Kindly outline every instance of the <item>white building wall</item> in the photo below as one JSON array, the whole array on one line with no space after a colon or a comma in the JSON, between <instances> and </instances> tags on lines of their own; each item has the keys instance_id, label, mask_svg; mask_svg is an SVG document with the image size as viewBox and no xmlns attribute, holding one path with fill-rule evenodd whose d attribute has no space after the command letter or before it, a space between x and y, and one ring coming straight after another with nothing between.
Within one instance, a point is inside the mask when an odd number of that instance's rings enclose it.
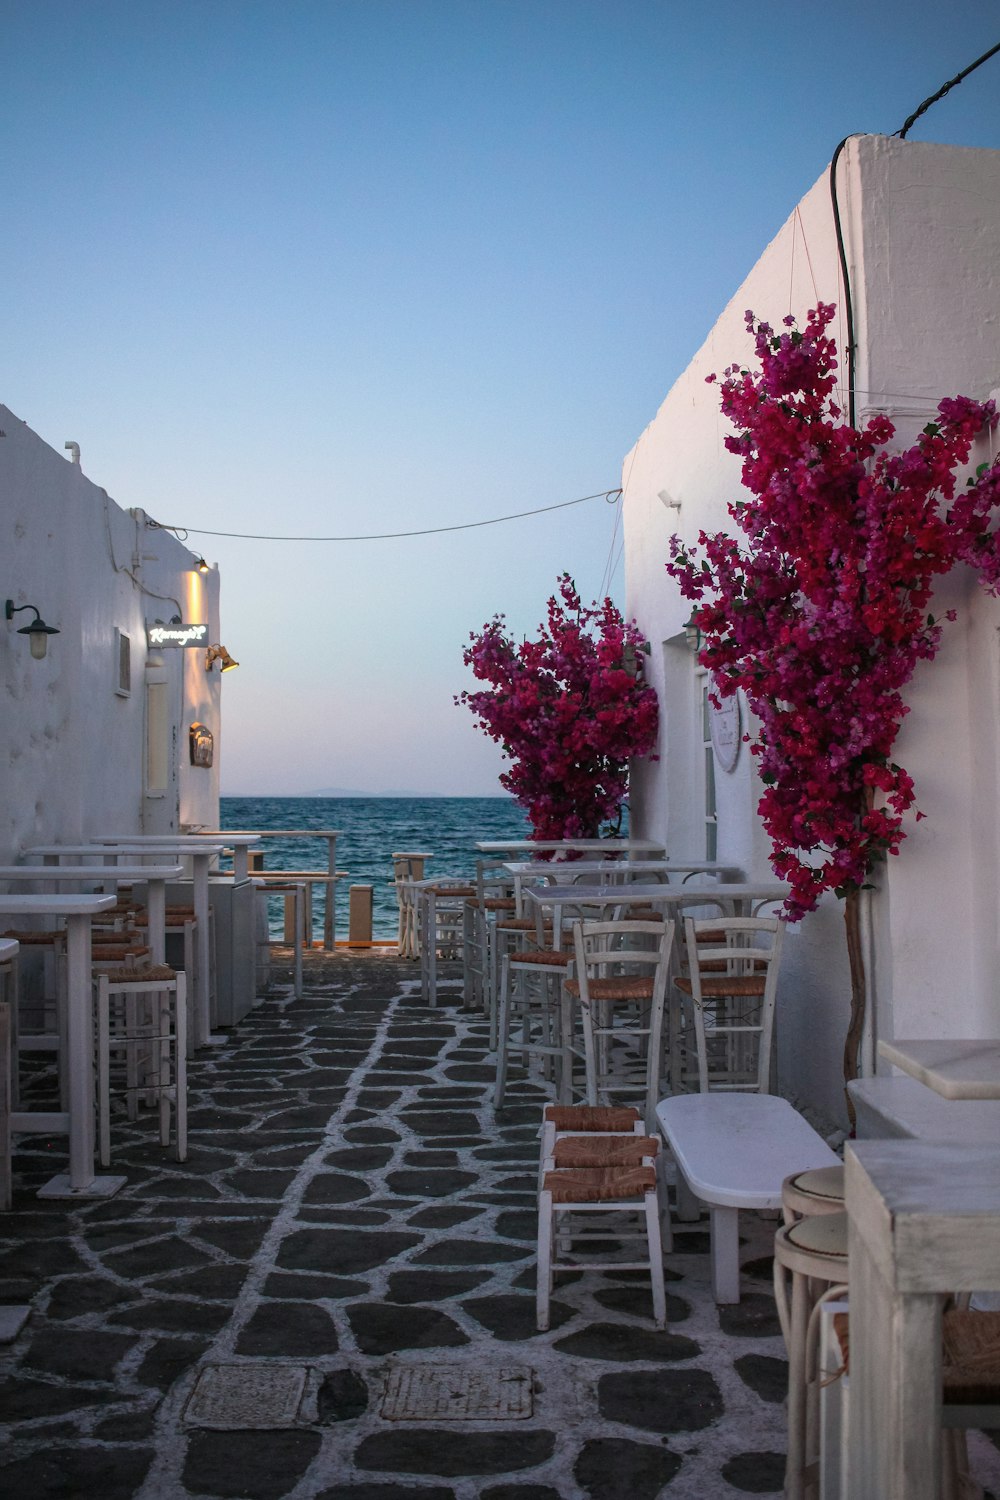
<instances>
[{"instance_id":1,"label":"white building wall","mask_svg":"<svg viewBox=\"0 0 1000 1500\"><path fill-rule=\"evenodd\" d=\"M218 573L194 571L195 556L170 533L154 527L141 510L124 511L75 464L46 444L5 406L0 407L0 597L37 607L45 622L58 628L43 661L32 659L27 638L16 632L34 618L29 610L0 623L0 863L11 862L31 843L74 841L106 831L172 831L186 825L218 826L218 762L210 769L189 765L188 731L191 721L203 722L219 740L219 672L206 673L204 649L166 650L156 659L146 651L146 624L155 620L207 621L210 640L218 640ZM145 731L147 662L160 660L166 684L169 773L163 796L147 796ZM131 693L125 697L116 693L116 626L131 642Z\"/></svg>"},{"instance_id":2,"label":"white building wall","mask_svg":"<svg viewBox=\"0 0 1000 1500\"><path fill-rule=\"evenodd\" d=\"M961 612L936 661L921 668L908 698L912 708L898 743L898 759L913 773L926 822L909 821L903 851L880 876L874 902L874 982L880 1035L1000 1034L1000 1001L997 997L997 725L1000 720L1000 607L965 576L949 579L942 592ZM636 766L630 795L635 831L662 838L676 858L705 856L695 662L682 639L691 606L664 570L672 532L694 544L700 531L734 529L725 505L740 496L740 462L722 446L731 429L719 410L719 389L705 378L753 355L743 316L747 308L776 326L789 311L801 319L818 300L837 304L833 334L846 350L845 301L826 171L764 252L623 464L628 609L653 644L649 675L661 696L661 760ZM858 421L874 410L889 410L905 443L925 424L940 397L958 392L984 399L1000 381L1000 154L858 136L847 143L837 167L837 191L854 300L858 363ZM841 1058L850 996L840 903L831 897L790 936L779 999L779 1089L831 1119L843 1119ZM751 877L769 876L769 846L755 813L760 790L746 746L731 774L717 767L718 857L742 866Z\"/></svg>"}]
</instances>

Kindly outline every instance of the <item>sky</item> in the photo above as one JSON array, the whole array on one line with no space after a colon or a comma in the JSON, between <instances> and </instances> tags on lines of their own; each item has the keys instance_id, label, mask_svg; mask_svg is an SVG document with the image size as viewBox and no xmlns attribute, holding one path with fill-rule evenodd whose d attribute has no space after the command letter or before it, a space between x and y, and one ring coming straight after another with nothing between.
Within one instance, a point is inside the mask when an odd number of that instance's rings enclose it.
<instances>
[{"instance_id":1,"label":"sky","mask_svg":"<svg viewBox=\"0 0 1000 1500\"><path fill-rule=\"evenodd\" d=\"M894 133L924 99L1000 40L997 0L848 0L835 7L813 0L717 0L709 7L666 0L0 0L0 129L5 167L0 228L0 398L53 448L78 441L84 473L120 503L177 528L221 572L222 640L241 666L223 678L222 793L301 796L327 787L476 796L499 792L500 753L452 698L473 681L461 658L470 633L501 611L516 638L534 633L560 573L570 572L585 600L624 597L619 506L600 498L493 526L479 523L614 490L626 455L764 248L850 132ZM1000 55L930 108L907 139L1000 149ZM355 536L451 527L438 535L351 542L249 539Z\"/></svg>"}]
</instances>

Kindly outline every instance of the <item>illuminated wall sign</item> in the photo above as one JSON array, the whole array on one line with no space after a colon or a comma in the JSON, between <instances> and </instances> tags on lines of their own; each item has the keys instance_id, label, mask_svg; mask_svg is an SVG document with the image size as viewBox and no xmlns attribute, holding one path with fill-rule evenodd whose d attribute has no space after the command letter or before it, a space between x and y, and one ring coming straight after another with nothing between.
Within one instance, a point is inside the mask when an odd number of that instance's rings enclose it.
<instances>
[{"instance_id":1,"label":"illuminated wall sign","mask_svg":"<svg viewBox=\"0 0 1000 1500\"><path fill-rule=\"evenodd\" d=\"M179 624L163 625L158 623L154 625L147 625L147 641L149 645L161 648L174 648L204 646L207 642L208 624Z\"/></svg>"}]
</instances>

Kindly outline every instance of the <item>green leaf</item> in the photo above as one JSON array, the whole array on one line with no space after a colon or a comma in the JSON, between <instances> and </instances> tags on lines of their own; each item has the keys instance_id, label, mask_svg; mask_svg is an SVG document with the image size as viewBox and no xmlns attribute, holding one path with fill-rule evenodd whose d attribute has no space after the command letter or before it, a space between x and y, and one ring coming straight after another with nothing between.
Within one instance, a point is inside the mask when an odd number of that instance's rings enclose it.
<instances>
[{"instance_id":1,"label":"green leaf","mask_svg":"<svg viewBox=\"0 0 1000 1500\"><path fill-rule=\"evenodd\" d=\"M931 436L931 437L940 435L941 429L940 425L932 422L927 424L923 430L924 435Z\"/></svg>"}]
</instances>

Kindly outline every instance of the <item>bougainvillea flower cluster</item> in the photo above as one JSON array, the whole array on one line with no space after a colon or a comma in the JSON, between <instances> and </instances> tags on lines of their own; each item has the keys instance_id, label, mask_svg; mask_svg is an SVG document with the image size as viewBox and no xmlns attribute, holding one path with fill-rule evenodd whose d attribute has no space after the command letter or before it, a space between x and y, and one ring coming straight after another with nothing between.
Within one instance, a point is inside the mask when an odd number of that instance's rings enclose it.
<instances>
[{"instance_id":1,"label":"bougainvillea flower cluster","mask_svg":"<svg viewBox=\"0 0 1000 1500\"><path fill-rule=\"evenodd\" d=\"M507 631L503 614L495 616L479 634L472 633L463 661L487 687L455 698L475 713L478 727L501 745L511 768L500 775L500 782L526 811L536 840L598 836L603 825L617 823L627 792L629 759L653 752L657 734L657 697L642 677L644 638L634 623L626 623L610 599L585 608L568 573L558 578L558 593L548 600L547 621L539 626L537 639L517 644Z\"/></svg>"},{"instance_id":2,"label":"bougainvillea flower cluster","mask_svg":"<svg viewBox=\"0 0 1000 1500\"><path fill-rule=\"evenodd\" d=\"M942 625L928 609L935 579L960 563L971 564L990 593L1000 592L1000 540L995 523L1000 500L1000 467L982 465L961 489L956 476L969 462L973 441L984 425L996 423L994 404L958 397L940 402L937 418L905 452L890 452L895 427L881 414L859 428L846 424L831 397L836 383L836 346L826 331L835 309L822 303L809 313L803 330L789 317L781 333L747 313L758 364L754 371L731 366L721 382L721 409L737 429L725 445L742 458L742 481L751 497L728 507L740 535L700 533L697 550L672 537L668 571L696 606L693 617L702 634L701 662L710 672L719 698L743 691L758 723L751 745L765 789L758 808L773 846L772 866L792 887L786 910L793 919L812 909L826 889L844 894L863 885L875 861L900 850L904 814L914 805L914 782L891 755L907 707L902 694L919 661L935 657Z\"/></svg>"}]
</instances>

